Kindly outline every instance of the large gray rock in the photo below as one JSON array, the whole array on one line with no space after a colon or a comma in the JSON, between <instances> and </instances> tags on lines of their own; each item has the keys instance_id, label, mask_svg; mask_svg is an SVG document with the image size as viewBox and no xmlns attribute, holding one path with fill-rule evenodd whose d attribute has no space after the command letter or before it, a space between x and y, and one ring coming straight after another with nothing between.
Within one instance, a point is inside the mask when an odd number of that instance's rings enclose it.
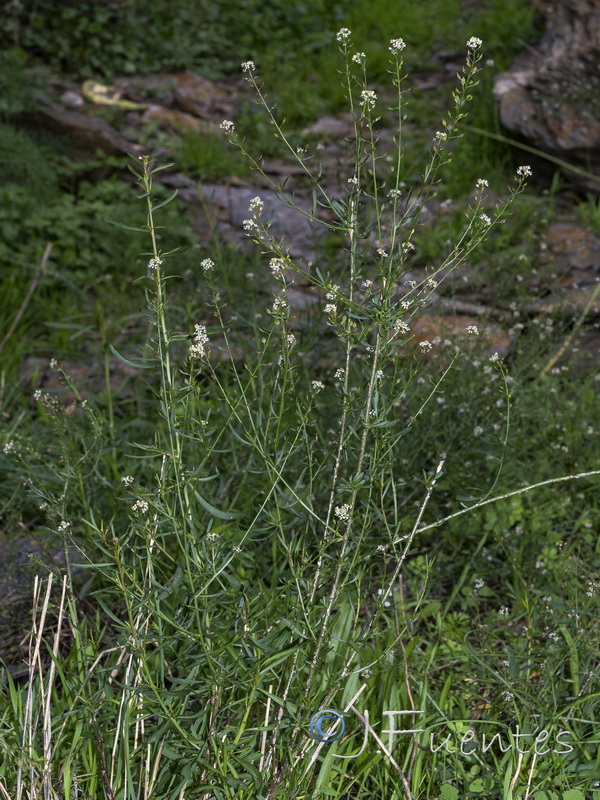
<instances>
[{"instance_id":1,"label":"large gray rock","mask_svg":"<svg viewBox=\"0 0 600 800\"><path fill-rule=\"evenodd\" d=\"M501 120L506 127L529 140L533 146L558 157L590 174L570 172L569 176L581 187L593 191L600 191L600 3L596 0L531 0L546 18L546 31L540 41L517 57L511 70L497 75L494 91L500 102Z\"/></svg>"}]
</instances>

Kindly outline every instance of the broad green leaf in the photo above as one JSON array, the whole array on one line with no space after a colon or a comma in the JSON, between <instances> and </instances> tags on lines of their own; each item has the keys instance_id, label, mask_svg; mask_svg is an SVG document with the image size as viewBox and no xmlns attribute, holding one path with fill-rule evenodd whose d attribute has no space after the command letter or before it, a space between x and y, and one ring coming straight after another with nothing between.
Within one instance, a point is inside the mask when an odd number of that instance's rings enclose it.
<instances>
[{"instance_id":1,"label":"broad green leaf","mask_svg":"<svg viewBox=\"0 0 600 800\"><path fill-rule=\"evenodd\" d=\"M457 788L449 784L444 784L441 788L440 795L441 800L458 800L459 794Z\"/></svg>"},{"instance_id":2,"label":"broad green leaf","mask_svg":"<svg viewBox=\"0 0 600 800\"><path fill-rule=\"evenodd\" d=\"M241 512L231 512L218 509L206 500L194 489L194 494L201 505L210 513L217 518L225 520L231 520L240 518L244 514Z\"/></svg>"}]
</instances>

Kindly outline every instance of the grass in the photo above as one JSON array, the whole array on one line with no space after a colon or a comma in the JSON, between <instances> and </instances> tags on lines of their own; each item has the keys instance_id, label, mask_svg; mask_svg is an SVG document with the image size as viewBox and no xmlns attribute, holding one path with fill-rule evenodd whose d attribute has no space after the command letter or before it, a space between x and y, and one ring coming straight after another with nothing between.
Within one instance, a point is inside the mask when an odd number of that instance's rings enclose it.
<instances>
[{"instance_id":1,"label":"grass","mask_svg":"<svg viewBox=\"0 0 600 800\"><path fill-rule=\"evenodd\" d=\"M62 547L66 567L36 586L26 661L32 670L22 685L8 676L0 689L0 792L4 797L169 798L470 798L598 800L598 437L597 369L575 381L566 362L541 374L563 341L564 330L550 318L529 321L504 361L484 335L447 333L421 347L412 337L433 290L425 282L398 300L395 288L415 266L433 264L456 270L468 259L519 314L510 272L517 253L535 259L532 231L542 233L553 209L505 172L490 150L487 177L500 205L473 186L482 173L467 171L472 140L459 139L466 96L476 78L478 48L470 49L462 87L446 118L446 133L414 167L420 141L391 149L392 171L375 137L379 107L360 95L372 87L341 38L341 69L357 123L351 155L355 180L333 197L310 174L315 160L297 153L276 112L265 107L257 129L278 134L277 151L302 167L329 213L326 249L308 274L272 236L258 199L247 212L255 253L193 238L180 203L160 187L158 164L148 157L130 164L136 186L124 180L59 173L45 209L35 202L25 167L14 166L8 191L20 214L4 204L7 315L0 340L23 307L18 325L5 343L0 399L5 426L0 457L6 476L0 495L6 531L26 527L42 544ZM436 192L456 200L458 209L430 226L403 201ZM213 158L190 140L187 166L206 180L227 167L222 139ZM52 391L17 370L35 341L36 355L56 359ZM339 741L322 743L309 735L324 708L342 713L347 728ZM299 320L287 300L292 280L307 279L320 301ZM229 142L256 169L263 148L241 121ZM63 364L78 355L98 363L100 379L93 387L77 384ZM120 363L133 390L123 394L111 379ZM28 294L48 240L53 246L37 286ZM245 76L259 93L269 81L251 70ZM403 50L390 65L398 89ZM421 17L404 6L416 35ZM24 236L21 217L42 236ZM386 195L406 175L402 196ZM66 200L60 184L76 187ZM366 29L356 19L359 45Z\"/></svg>"}]
</instances>

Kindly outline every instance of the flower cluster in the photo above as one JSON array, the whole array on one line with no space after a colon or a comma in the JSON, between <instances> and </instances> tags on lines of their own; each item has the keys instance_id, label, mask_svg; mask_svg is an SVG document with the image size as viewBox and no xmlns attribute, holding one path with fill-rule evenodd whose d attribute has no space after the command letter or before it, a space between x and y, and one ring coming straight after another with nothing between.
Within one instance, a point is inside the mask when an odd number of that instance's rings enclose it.
<instances>
[{"instance_id":1,"label":"flower cluster","mask_svg":"<svg viewBox=\"0 0 600 800\"><path fill-rule=\"evenodd\" d=\"M375 107L377 96L375 92L371 90L363 90L361 93L360 105L365 107L369 109L373 109Z\"/></svg>"},{"instance_id":2,"label":"flower cluster","mask_svg":"<svg viewBox=\"0 0 600 800\"><path fill-rule=\"evenodd\" d=\"M491 220L489 216L485 214L481 214L480 216L479 214L479 218L485 226L490 226L491 224Z\"/></svg>"},{"instance_id":3,"label":"flower cluster","mask_svg":"<svg viewBox=\"0 0 600 800\"><path fill-rule=\"evenodd\" d=\"M470 336L478 336L479 334L479 330L477 326L473 325L468 325L465 330L465 333Z\"/></svg>"},{"instance_id":4,"label":"flower cluster","mask_svg":"<svg viewBox=\"0 0 600 800\"><path fill-rule=\"evenodd\" d=\"M285 260L281 258L272 258L269 263L272 272L276 277L280 277L284 268L285 268L286 264Z\"/></svg>"},{"instance_id":5,"label":"flower cluster","mask_svg":"<svg viewBox=\"0 0 600 800\"><path fill-rule=\"evenodd\" d=\"M476 37L472 37L468 40L467 44L467 48L470 49L479 49L482 45L482 41L480 38Z\"/></svg>"},{"instance_id":6,"label":"flower cluster","mask_svg":"<svg viewBox=\"0 0 600 800\"><path fill-rule=\"evenodd\" d=\"M4 444L3 451L5 454L9 454L14 451L15 447L15 445L13 440L9 440Z\"/></svg>"},{"instance_id":7,"label":"flower cluster","mask_svg":"<svg viewBox=\"0 0 600 800\"><path fill-rule=\"evenodd\" d=\"M531 177L532 175L532 170L530 166L521 166L517 169L516 173L518 177L523 178Z\"/></svg>"},{"instance_id":8,"label":"flower cluster","mask_svg":"<svg viewBox=\"0 0 600 800\"><path fill-rule=\"evenodd\" d=\"M432 349L432 345L430 341L424 340L419 343L419 346L423 353L428 352Z\"/></svg>"},{"instance_id":9,"label":"flower cluster","mask_svg":"<svg viewBox=\"0 0 600 800\"><path fill-rule=\"evenodd\" d=\"M363 52L357 52L352 56L352 60L353 62L361 65L365 63L366 59L366 54Z\"/></svg>"},{"instance_id":10,"label":"flower cluster","mask_svg":"<svg viewBox=\"0 0 600 800\"><path fill-rule=\"evenodd\" d=\"M235 126L233 122L229 120L223 120L219 126L226 134L231 135L235 132Z\"/></svg>"},{"instance_id":11,"label":"flower cluster","mask_svg":"<svg viewBox=\"0 0 600 800\"><path fill-rule=\"evenodd\" d=\"M317 393L323 389L325 388L324 383L318 380L313 380L311 385L314 392Z\"/></svg>"},{"instance_id":12,"label":"flower cluster","mask_svg":"<svg viewBox=\"0 0 600 800\"><path fill-rule=\"evenodd\" d=\"M195 324L195 331L193 337L193 341L189 349L189 357L204 358L206 355L205 345L209 342L205 325Z\"/></svg>"},{"instance_id":13,"label":"flower cluster","mask_svg":"<svg viewBox=\"0 0 600 800\"><path fill-rule=\"evenodd\" d=\"M245 219L242 223L244 230L249 233L257 231L259 229L257 224L255 220L249 219Z\"/></svg>"},{"instance_id":14,"label":"flower cluster","mask_svg":"<svg viewBox=\"0 0 600 800\"><path fill-rule=\"evenodd\" d=\"M335 508L335 515L341 520L347 520L349 519L352 508L351 504L344 504L346 505L339 506Z\"/></svg>"},{"instance_id":15,"label":"flower cluster","mask_svg":"<svg viewBox=\"0 0 600 800\"><path fill-rule=\"evenodd\" d=\"M124 476L121 478L121 482L126 486L130 486L134 481L134 480L133 476Z\"/></svg>"},{"instance_id":16,"label":"flower cluster","mask_svg":"<svg viewBox=\"0 0 600 800\"><path fill-rule=\"evenodd\" d=\"M336 40L339 42L347 42L352 32L347 28L341 28L336 35Z\"/></svg>"},{"instance_id":17,"label":"flower cluster","mask_svg":"<svg viewBox=\"0 0 600 800\"><path fill-rule=\"evenodd\" d=\"M397 320L394 325L394 329L401 334L409 334L410 329L407 323L402 320Z\"/></svg>"},{"instance_id":18,"label":"flower cluster","mask_svg":"<svg viewBox=\"0 0 600 800\"><path fill-rule=\"evenodd\" d=\"M264 201L260 197L256 196L250 200L249 210L257 216L260 216L264 208Z\"/></svg>"},{"instance_id":19,"label":"flower cluster","mask_svg":"<svg viewBox=\"0 0 600 800\"><path fill-rule=\"evenodd\" d=\"M132 511L138 514L143 514L147 512L149 507L147 502L144 500L137 500L132 507Z\"/></svg>"},{"instance_id":20,"label":"flower cluster","mask_svg":"<svg viewBox=\"0 0 600 800\"><path fill-rule=\"evenodd\" d=\"M155 269L163 263L161 259L160 258L156 256L151 259L148 263L148 267L151 271Z\"/></svg>"},{"instance_id":21,"label":"flower cluster","mask_svg":"<svg viewBox=\"0 0 600 800\"><path fill-rule=\"evenodd\" d=\"M203 268L204 272L208 272L211 271L214 267L214 262L209 258L205 258L201 263L201 267Z\"/></svg>"},{"instance_id":22,"label":"flower cluster","mask_svg":"<svg viewBox=\"0 0 600 800\"><path fill-rule=\"evenodd\" d=\"M244 73L249 73L253 72L256 68L254 62L250 60L245 62L241 63L241 68Z\"/></svg>"},{"instance_id":23,"label":"flower cluster","mask_svg":"<svg viewBox=\"0 0 600 800\"><path fill-rule=\"evenodd\" d=\"M390 45L388 49L394 55L399 54L406 46L405 42L400 38L390 39Z\"/></svg>"},{"instance_id":24,"label":"flower cluster","mask_svg":"<svg viewBox=\"0 0 600 800\"><path fill-rule=\"evenodd\" d=\"M476 184L476 188L480 190L489 187L489 182L485 179L481 178L477 180Z\"/></svg>"}]
</instances>

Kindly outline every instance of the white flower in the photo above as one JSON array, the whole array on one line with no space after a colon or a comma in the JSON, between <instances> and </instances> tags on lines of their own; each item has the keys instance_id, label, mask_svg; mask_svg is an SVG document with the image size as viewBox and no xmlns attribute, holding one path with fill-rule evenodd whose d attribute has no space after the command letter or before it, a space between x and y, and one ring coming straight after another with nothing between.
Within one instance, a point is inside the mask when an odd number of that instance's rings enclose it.
<instances>
[{"instance_id":1,"label":"white flower","mask_svg":"<svg viewBox=\"0 0 600 800\"><path fill-rule=\"evenodd\" d=\"M400 38L390 39L390 45L388 49L394 55L399 54L406 46L405 42Z\"/></svg>"},{"instance_id":2,"label":"white flower","mask_svg":"<svg viewBox=\"0 0 600 800\"><path fill-rule=\"evenodd\" d=\"M488 188L489 184L487 180L482 178L481 178L477 180L476 184L476 188L479 189Z\"/></svg>"},{"instance_id":3,"label":"white flower","mask_svg":"<svg viewBox=\"0 0 600 800\"><path fill-rule=\"evenodd\" d=\"M219 534L215 532L212 532L207 534L206 539L209 541L215 541L219 538Z\"/></svg>"},{"instance_id":4,"label":"white flower","mask_svg":"<svg viewBox=\"0 0 600 800\"><path fill-rule=\"evenodd\" d=\"M287 308L288 304L285 300L280 297L275 297L272 308L272 313L281 313Z\"/></svg>"},{"instance_id":5,"label":"white flower","mask_svg":"<svg viewBox=\"0 0 600 800\"><path fill-rule=\"evenodd\" d=\"M509 609L505 606L501 606L498 613L502 616L507 616L509 613ZM508 666L508 662L506 665Z\"/></svg>"},{"instance_id":6,"label":"white flower","mask_svg":"<svg viewBox=\"0 0 600 800\"><path fill-rule=\"evenodd\" d=\"M446 132L440 131L436 131L433 141L434 141L434 145L439 146L443 142L447 140L448 136Z\"/></svg>"},{"instance_id":7,"label":"white flower","mask_svg":"<svg viewBox=\"0 0 600 800\"><path fill-rule=\"evenodd\" d=\"M348 28L341 28L336 35L337 42L346 42L349 38L352 32Z\"/></svg>"},{"instance_id":8,"label":"white flower","mask_svg":"<svg viewBox=\"0 0 600 800\"><path fill-rule=\"evenodd\" d=\"M193 341L189 348L189 357L204 358L206 355L205 345L209 342L205 325L195 324L195 331L193 337Z\"/></svg>"},{"instance_id":9,"label":"white flower","mask_svg":"<svg viewBox=\"0 0 600 800\"><path fill-rule=\"evenodd\" d=\"M377 96L375 92L371 90L363 90L361 93L360 105L372 109L375 107Z\"/></svg>"},{"instance_id":10,"label":"white flower","mask_svg":"<svg viewBox=\"0 0 600 800\"><path fill-rule=\"evenodd\" d=\"M517 176L522 178L531 177L532 175L532 170L530 166L520 166L517 170L516 175L517 173Z\"/></svg>"},{"instance_id":11,"label":"white flower","mask_svg":"<svg viewBox=\"0 0 600 800\"><path fill-rule=\"evenodd\" d=\"M235 126L233 122L229 120L223 120L220 124L220 128L227 134L233 134L235 131Z\"/></svg>"},{"instance_id":12,"label":"white flower","mask_svg":"<svg viewBox=\"0 0 600 800\"><path fill-rule=\"evenodd\" d=\"M138 500L133 504L132 509L135 513L142 514L147 512L149 507L147 502L144 500Z\"/></svg>"},{"instance_id":13,"label":"white flower","mask_svg":"<svg viewBox=\"0 0 600 800\"><path fill-rule=\"evenodd\" d=\"M482 40L480 38L476 37L472 37L468 40L467 44L467 48L472 49L476 49L480 48L482 44Z\"/></svg>"},{"instance_id":14,"label":"white flower","mask_svg":"<svg viewBox=\"0 0 600 800\"><path fill-rule=\"evenodd\" d=\"M479 219L483 222L485 226L490 226L491 224L491 220L489 216L485 214L481 214L480 216L479 214Z\"/></svg>"},{"instance_id":15,"label":"white flower","mask_svg":"<svg viewBox=\"0 0 600 800\"><path fill-rule=\"evenodd\" d=\"M381 257L380 258L384 259L388 257L388 253L382 248L378 248L377 250L377 254Z\"/></svg>"},{"instance_id":16,"label":"white flower","mask_svg":"<svg viewBox=\"0 0 600 800\"><path fill-rule=\"evenodd\" d=\"M415 245L411 242L404 242L401 247L403 252L406 253L410 251L414 251L415 249Z\"/></svg>"},{"instance_id":17,"label":"white flower","mask_svg":"<svg viewBox=\"0 0 600 800\"><path fill-rule=\"evenodd\" d=\"M427 352L431 350L432 346L431 342L425 340L421 342L420 341L419 346L423 352Z\"/></svg>"},{"instance_id":18,"label":"white flower","mask_svg":"<svg viewBox=\"0 0 600 800\"><path fill-rule=\"evenodd\" d=\"M5 454L9 454L14 451L15 445L13 440L9 440L4 444L3 451Z\"/></svg>"},{"instance_id":19,"label":"white flower","mask_svg":"<svg viewBox=\"0 0 600 800\"><path fill-rule=\"evenodd\" d=\"M253 61L249 60L250 61L242 62L241 67L242 71L246 73L250 73L255 70L255 65Z\"/></svg>"},{"instance_id":20,"label":"white flower","mask_svg":"<svg viewBox=\"0 0 600 800\"><path fill-rule=\"evenodd\" d=\"M121 481L125 486L129 486L134 482L134 478L131 476L122 476Z\"/></svg>"},{"instance_id":21,"label":"white flower","mask_svg":"<svg viewBox=\"0 0 600 800\"><path fill-rule=\"evenodd\" d=\"M335 379L338 380L343 380L345 376L345 369L343 368L338 368L335 373Z\"/></svg>"},{"instance_id":22,"label":"white flower","mask_svg":"<svg viewBox=\"0 0 600 800\"><path fill-rule=\"evenodd\" d=\"M294 334L293 333L289 333L286 338L287 344L289 348L292 348L296 343L296 338Z\"/></svg>"},{"instance_id":23,"label":"white flower","mask_svg":"<svg viewBox=\"0 0 600 800\"><path fill-rule=\"evenodd\" d=\"M49 365L52 370L57 370L59 366L58 363L58 361L54 358L52 358Z\"/></svg>"},{"instance_id":24,"label":"white flower","mask_svg":"<svg viewBox=\"0 0 600 800\"><path fill-rule=\"evenodd\" d=\"M366 59L366 54L363 52L356 52L352 57L352 61L355 63L359 64L363 64Z\"/></svg>"},{"instance_id":25,"label":"white flower","mask_svg":"<svg viewBox=\"0 0 600 800\"><path fill-rule=\"evenodd\" d=\"M402 193L400 189L394 188L390 190L389 189L388 195L389 197L396 198L400 197Z\"/></svg>"},{"instance_id":26,"label":"white flower","mask_svg":"<svg viewBox=\"0 0 600 800\"><path fill-rule=\"evenodd\" d=\"M366 279L366 280L362 282L362 287L365 289L370 289L373 284L373 281L369 279Z\"/></svg>"},{"instance_id":27,"label":"white flower","mask_svg":"<svg viewBox=\"0 0 600 800\"><path fill-rule=\"evenodd\" d=\"M429 278L426 283L426 287L433 290L433 289L437 288L438 284L439 283L432 278Z\"/></svg>"},{"instance_id":28,"label":"white flower","mask_svg":"<svg viewBox=\"0 0 600 800\"><path fill-rule=\"evenodd\" d=\"M334 314L337 312L337 308L336 304L333 303L329 303L325 305L324 309L324 313L329 314Z\"/></svg>"},{"instance_id":29,"label":"white flower","mask_svg":"<svg viewBox=\"0 0 600 800\"><path fill-rule=\"evenodd\" d=\"M394 327L397 331L399 333L405 334L409 333L410 329L407 323L401 320L397 320L394 325Z\"/></svg>"},{"instance_id":30,"label":"white flower","mask_svg":"<svg viewBox=\"0 0 600 800\"><path fill-rule=\"evenodd\" d=\"M269 263L270 268L275 276L280 276L282 271L285 267L286 263L284 259L278 258L272 258Z\"/></svg>"},{"instance_id":31,"label":"white flower","mask_svg":"<svg viewBox=\"0 0 600 800\"><path fill-rule=\"evenodd\" d=\"M38 401L42 399L43 394L41 390L40 389L36 389L34 392L33 396L36 401Z\"/></svg>"},{"instance_id":32,"label":"white flower","mask_svg":"<svg viewBox=\"0 0 600 800\"><path fill-rule=\"evenodd\" d=\"M151 271L155 269L163 263L161 259L158 257L153 257L148 263L148 267Z\"/></svg>"},{"instance_id":33,"label":"white flower","mask_svg":"<svg viewBox=\"0 0 600 800\"><path fill-rule=\"evenodd\" d=\"M357 186L358 184L358 178L354 176L354 177L349 178L347 182L352 185Z\"/></svg>"},{"instance_id":34,"label":"white flower","mask_svg":"<svg viewBox=\"0 0 600 800\"><path fill-rule=\"evenodd\" d=\"M499 354L497 353L495 353L489 358L490 362L499 362Z\"/></svg>"},{"instance_id":35,"label":"white flower","mask_svg":"<svg viewBox=\"0 0 600 800\"><path fill-rule=\"evenodd\" d=\"M63 520L59 523L58 528L59 531L64 532L68 530L68 529L71 525L71 523Z\"/></svg>"},{"instance_id":36,"label":"white flower","mask_svg":"<svg viewBox=\"0 0 600 800\"><path fill-rule=\"evenodd\" d=\"M258 226L255 220L247 219L242 222L244 230L250 233L251 232L256 231L258 230Z\"/></svg>"},{"instance_id":37,"label":"white flower","mask_svg":"<svg viewBox=\"0 0 600 800\"><path fill-rule=\"evenodd\" d=\"M337 517L341 520L349 520L350 512L352 508L351 504L346 504L340 507L336 507L334 512Z\"/></svg>"},{"instance_id":38,"label":"white flower","mask_svg":"<svg viewBox=\"0 0 600 800\"><path fill-rule=\"evenodd\" d=\"M317 380L313 380L311 385L314 392L317 393L320 391L325 388L324 383L320 381Z\"/></svg>"},{"instance_id":39,"label":"white flower","mask_svg":"<svg viewBox=\"0 0 600 800\"><path fill-rule=\"evenodd\" d=\"M483 427L479 426L476 426L473 430L473 435L477 437L482 435L484 431Z\"/></svg>"},{"instance_id":40,"label":"white flower","mask_svg":"<svg viewBox=\"0 0 600 800\"><path fill-rule=\"evenodd\" d=\"M205 272L207 272L211 271L214 267L214 263L210 258L206 258L208 259L204 259L201 263L201 266Z\"/></svg>"},{"instance_id":41,"label":"white flower","mask_svg":"<svg viewBox=\"0 0 600 800\"><path fill-rule=\"evenodd\" d=\"M336 295L339 291L340 286L335 284L331 286L330 290L326 295L326 299L331 300L335 300L336 296Z\"/></svg>"},{"instance_id":42,"label":"white flower","mask_svg":"<svg viewBox=\"0 0 600 800\"><path fill-rule=\"evenodd\" d=\"M477 336L479 335L479 331L476 325L470 325L466 327L465 332L468 335L473 336Z\"/></svg>"},{"instance_id":43,"label":"white flower","mask_svg":"<svg viewBox=\"0 0 600 800\"><path fill-rule=\"evenodd\" d=\"M264 208L264 201L258 196L256 196L250 200L249 210L255 213L258 217L262 212Z\"/></svg>"}]
</instances>

